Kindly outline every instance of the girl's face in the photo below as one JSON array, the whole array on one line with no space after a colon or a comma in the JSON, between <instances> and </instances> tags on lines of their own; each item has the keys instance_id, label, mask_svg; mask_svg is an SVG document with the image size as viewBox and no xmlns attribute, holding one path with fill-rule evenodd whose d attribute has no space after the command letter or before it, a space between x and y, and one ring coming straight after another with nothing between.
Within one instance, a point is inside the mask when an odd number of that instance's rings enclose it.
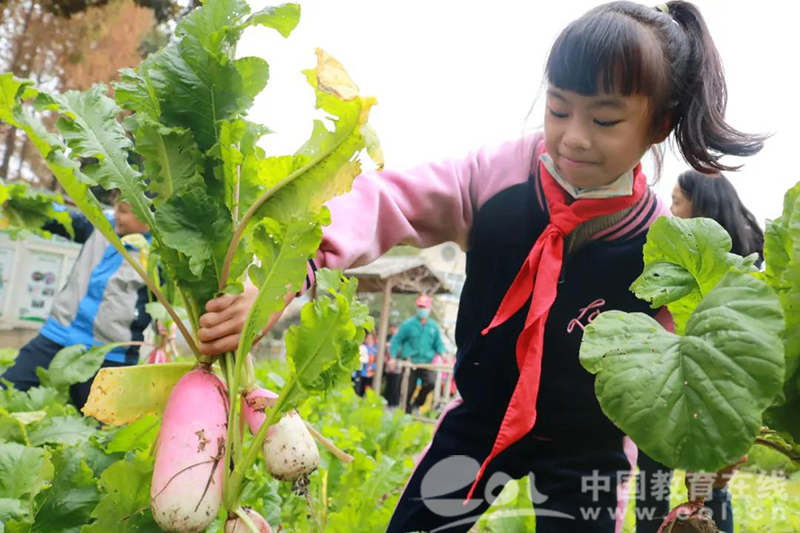
<instances>
[{"instance_id":1,"label":"girl's face","mask_svg":"<svg viewBox=\"0 0 800 533\"><path fill-rule=\"evenodd\" d=\"M547 93L547 106L544 124L546 150L553 160L561 176L572 185L582 188L593 188L610 184L637 164L652 143L661 141L652 138L649 109L649 97L641 95L601 94L593 96L584 96L574 92L557 88L550 83Z\"/></svg>"},{"instance_id":2,"label":"girl's face","mask_svg":"<svg viewBox=\"0 0 800 533\"><path fill-rule=\"evenodd\" d=\"M672 192L672 203L670 209L673 215L680 218L691 218L692 214L692 202L680 187L678 183L676 183Z\"/></svg>"}]
</instances>

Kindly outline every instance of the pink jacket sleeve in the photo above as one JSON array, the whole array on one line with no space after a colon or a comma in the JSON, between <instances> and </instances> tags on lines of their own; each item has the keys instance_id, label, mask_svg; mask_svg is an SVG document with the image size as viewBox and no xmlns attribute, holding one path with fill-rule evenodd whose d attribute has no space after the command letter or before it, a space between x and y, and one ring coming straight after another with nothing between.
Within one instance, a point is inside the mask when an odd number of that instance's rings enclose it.
<instances>
[{"instance_id":1,"label":"pink jacket sleeve","mask_svg":"<svg viewBox=\"0 0 800 533\"><path fill-rule=\"evenodd\" d=\"M357 177L350 192L327 203L333 222L323 229L323 238L319 252L314 262L316 267L345 269L370 263L399 243L424 248L452 240L466 250L474 215L483 203L499 191L528 179L536 152L542 144L542 135L538 133L492 148L485 148L473 152L463 159L422 165L405 172L390 171L368 172Z\"/></svg>"}]
</instances>

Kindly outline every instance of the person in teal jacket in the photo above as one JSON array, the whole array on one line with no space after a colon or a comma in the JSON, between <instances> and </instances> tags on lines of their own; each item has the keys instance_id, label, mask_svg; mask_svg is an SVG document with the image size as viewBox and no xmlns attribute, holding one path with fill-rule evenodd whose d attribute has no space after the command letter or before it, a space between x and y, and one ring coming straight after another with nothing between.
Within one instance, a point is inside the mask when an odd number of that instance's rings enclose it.
<instances>
[{"instance_id":1,"label":"person in teal jacket","mask_svg":"<svg viewBox=\"0 0 800 533\"><path fill-rule=\"evenodd\" d=\"M436 355L443 355L445 351L438 324L430 318L431 298L425 295L420 295L417 299L417 312L415 316L403 322L398 331L392 338L390 346L391 357L409 361L418 364L431 364ZM424 404L428 396L435 386L435 372L427 369L414 369L411 374L406 401L406 411L410 413ZM422 380L422 387L413 405L410 402L417 380Z\"/></svg>"}]
</instances>

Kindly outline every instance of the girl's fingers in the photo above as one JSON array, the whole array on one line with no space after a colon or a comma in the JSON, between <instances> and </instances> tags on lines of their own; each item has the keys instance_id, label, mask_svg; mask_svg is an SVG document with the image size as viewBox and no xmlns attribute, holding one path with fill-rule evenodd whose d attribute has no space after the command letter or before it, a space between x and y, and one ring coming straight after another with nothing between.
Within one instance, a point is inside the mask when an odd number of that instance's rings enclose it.
<instances>
[{"instance_id":1,"label":"girl's fingers","mask_svg":"<svg viewBox=\"0 0 800 533\"><path fill-rule=\"evenodd\" d=\"M205 327L198 330L198 339L202 342L211 342L233 334L237 334L241 333L242 327L242 322L235 320L227 320L210 327Z\"/></svg>"},{"instance_id":2,"label":"girl's fingers","mask_svg":"<svg viewBox=\"0 0 800 533\"><path fill-rule=\"evenodd\" d=\"M208 312L200 316L199 323L200 327L201 327L200 331L203 331L203 329L212 328L225 320L222 317L221 313L213 312Z\"/></svg>"},{"instance_id":3,"label":"girl's fingers","mask_svg":"<svg viewBox=\"0 0 800 533\"><path fill-rule=\"evenodd\" d=\"M242 326L248 312L248 303L241 299L233 299L227 307L214 312L207 312L200 317L199 323L202 328L212 328L222 323L229 321L240 322Z\"/></svg>"},{"instance_id":4,"label":"girl's fingers","mask_svg":"<svg viewBox=\"0 0 800 533\"><path fill-rule=\"evenodd\" d=\"M238 333L233 335L229 335L219 339L207 343L201 342L199 346L200 352L205 355L217 355L237 350L239 342L240 336Z\"/></svg>"},{"instance_id":5,"label":"girl's fingers","mask_svg":"<svg viewBox=\"0 0 800 533\"><path fill-rule=\"evenodd\" d=\"M205 307L207 312L218 312L222 311L226 309L237 299L237 295L226 294L214 299L207 302Z\"/></svg>"}]
</instances>

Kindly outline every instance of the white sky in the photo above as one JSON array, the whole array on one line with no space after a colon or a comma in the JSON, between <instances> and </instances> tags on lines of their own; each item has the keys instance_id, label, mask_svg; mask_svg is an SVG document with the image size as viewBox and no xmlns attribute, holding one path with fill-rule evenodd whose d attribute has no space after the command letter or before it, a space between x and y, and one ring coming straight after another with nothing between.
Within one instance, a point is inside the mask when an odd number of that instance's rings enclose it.
<instances>
[{"instance_id":1,"label":"white sky","mask_svg":"<svg viewBox=\"0 0 800 533\"><path fill-rule=\"evenodd\" d=\"M539 99L532 115L526 118L538 94L549 47L564 26L601 1L465 0L303 0L301 22L287 41L265 28L249 29L240 44L239 55L260 55L271 64L271 79L252 111L251 118L277 131L262 144L269 153L291 153L309 136L313 115L313 93L298 71L315 65L314 47L322 47L341 61L364 94L376 96L380 104L372 109L370 121L380 136L388 167L402 169L424 162L462 156L474 148L514 138L542 124L543 98ZM800 179L796 168L800 154L800 113L798 73L800 2L784 0L696 0L704 14L725 65L729 92L728 119L735 127L748 132L775 132L762 152L749 160L739 173L728 173L743 199L759 220L779 216L784 191ZM689 167L677 156L670 155L657 191L666 200L678 174ZM255 1L251 3L256 9L273 2Z\"/></svg>"}]
</instances>

